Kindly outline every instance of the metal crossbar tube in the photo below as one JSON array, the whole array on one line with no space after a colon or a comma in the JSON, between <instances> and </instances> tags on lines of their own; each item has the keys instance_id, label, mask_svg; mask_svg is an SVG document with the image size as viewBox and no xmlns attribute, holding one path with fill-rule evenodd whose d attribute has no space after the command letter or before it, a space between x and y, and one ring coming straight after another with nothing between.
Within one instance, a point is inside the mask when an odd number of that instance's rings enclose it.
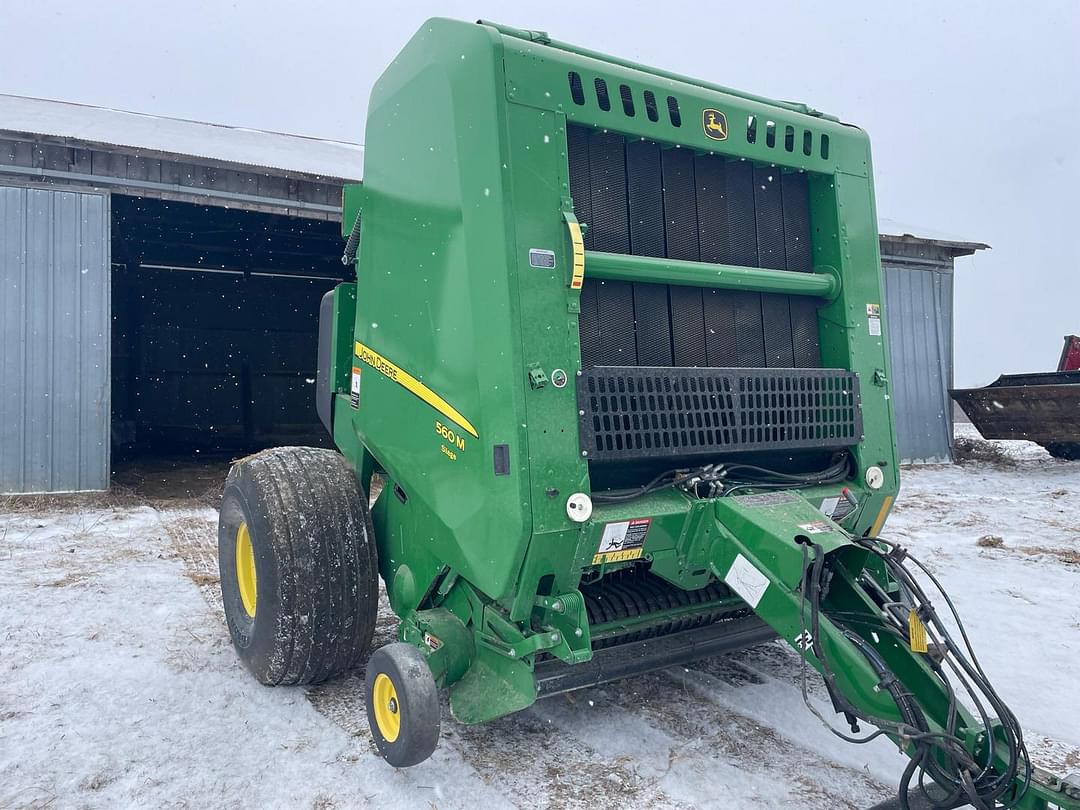
<instances>
[{"instance_id":1,"label":"metal crossbar tube","mask_svg":"<svg viewBox=\"0 0 1080 810\"><path fill-rule=\"evenodd\" d=\"M839 276L829 272L800 273L788 271L619 254L596 251L585 251L585 277L592 278L657 283L809 296L833 299L840 292Z\"/></svg>"}]
</instances>

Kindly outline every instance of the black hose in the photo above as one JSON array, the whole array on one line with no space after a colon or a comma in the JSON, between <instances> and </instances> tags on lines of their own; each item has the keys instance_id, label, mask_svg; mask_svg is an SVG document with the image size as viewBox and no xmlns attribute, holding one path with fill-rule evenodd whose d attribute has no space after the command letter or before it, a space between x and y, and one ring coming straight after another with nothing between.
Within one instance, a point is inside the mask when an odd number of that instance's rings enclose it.
<instances>
[{"instance_id":1,"label":"black hose","mask_svg":"<svg viewBox=\"0 0 1080 810\"><path fill-rule=\"evenodd\" d=\"M729 464L715 463L696 468L681 468L664 471L644 485L634 488L592 493L593 503L623 503L671 486L681 486L689 492L700 495L696 489L702 485L724 487L723 496L728 496L736 492L751 489L791 489L840 482L846 479L850 471L849 456L843 455L823 470L806 473L786 473L742 463Z\"/></svg>"},{"instance_id":2,"label":"black hose","mask_svg":"<svg viewBox=\"0 0 1080 810\"><path fill-rule=\"evenodd\" d=\"M976 808L1012 807L1025 795L1031 776L1031 766L1018 721L993 687L977 659L963 623L951 599L941 584L925 565L895 544L879 538L872 540L857 540L860 546L877 555L883 562L890 576L909 597L941 654L941 660L928 659L931 668L949 691L948 737L955 741L956 695L941 665L946 662L974 703L987 741L985 762L979 763L957 742L933 746L941 760L932 755L930 747L920 747L900 786L900 797L905 798L916 769L920 771L920 793L923 775L928 775L942 789L952 789L947 796L932 803L940 807L957 806L956 802L969 803ZM905 564L907 560L923 572L946 601L963 641L962 646L955 641L934 610L927 595ZM1002 740L1008 751L1004 768L994 770L994 741L998 738L991 718L995 714L999 720ZM1022 783L1019 794L1009 799L1005 798L1018 777Z\"/></svg>"}]
</instances>

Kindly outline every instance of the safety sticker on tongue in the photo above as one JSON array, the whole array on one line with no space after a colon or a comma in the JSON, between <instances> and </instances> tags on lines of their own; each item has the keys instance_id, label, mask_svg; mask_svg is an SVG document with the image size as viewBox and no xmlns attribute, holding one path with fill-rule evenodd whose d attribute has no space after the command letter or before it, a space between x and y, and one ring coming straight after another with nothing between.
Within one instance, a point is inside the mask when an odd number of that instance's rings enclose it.
<instances>
[{"instance_id":1,"label":"safety sticker on tongue","mask_svg":"<svg viewBox=\"0 0 1080 810\"><path fill-rule=\"evenodd\" d=\"M638 559L642 556L645 539L651 523L651 517L626 521L615 522L606 524L596 553L593 559L593 565Z\"/></svg>"},{"instance_id":2,"label":"safety sticker on tongue","mask_svg":"<svg viewBox=\"0 0 1080 810\"><path fill-rule=\"evenodd\" d=\"M762 573L748 560L743 555L738 554L724 579L727 585L733 589L751 608L756 608L764 594L769 584L768 578Z\"/></svg>"}]
</instances>

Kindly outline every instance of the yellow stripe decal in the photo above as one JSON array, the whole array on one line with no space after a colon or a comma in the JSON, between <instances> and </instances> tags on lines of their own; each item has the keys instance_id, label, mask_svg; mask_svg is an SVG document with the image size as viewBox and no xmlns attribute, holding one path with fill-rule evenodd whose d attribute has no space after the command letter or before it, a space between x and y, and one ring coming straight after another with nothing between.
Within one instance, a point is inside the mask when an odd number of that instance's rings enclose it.
<instances>
[{"instance_id":1,"label":"yellow stripe decal","mask_svg":"<svg viewBox=\"0 0 1080 810\"><path fill-rule=\"evenodd\" d=\"M636 548L617 551L599 553L594 555L592 565L599 565L603 563L612 563L638 559L643 555L643 548Z\"/></svg>"},{"instance_id":2,"label":"yellow stripe decal","mask_svg":"<svg viewBox=\"0 0 1080 810\"><path fill-rule=\"evenodd\" d=\"M570 288L578 290L582 288L584 273L584 262L585 254L581 229L580 225L572 215L567 213L566 218L570 234L573 258Z\"/></svg>"},{"instance_id":3,"label":"yellow stripe decal","mask_svg":"<svg viewBox=\"0 0 1080 810\"><path fill-rule=\"evenodd\" d=\"M886 496L880 511L872 526L869 537L877 537L882 527L889 512L893 500L893 496Z\"/></svg>"},{"instance_id":4,"label":"yellow stripe decal","mask_svg":"<svg viewBox=\"0 0 1080 810\"><path fill-rule=\"evenodd\" d=\"M357 358L385 376L394 381L471 434L474 438L478 438L478 433L471 423L459 412L441 397L417 379L375 351L356 340L354 350Z\"/></svg>"}]
</instances>

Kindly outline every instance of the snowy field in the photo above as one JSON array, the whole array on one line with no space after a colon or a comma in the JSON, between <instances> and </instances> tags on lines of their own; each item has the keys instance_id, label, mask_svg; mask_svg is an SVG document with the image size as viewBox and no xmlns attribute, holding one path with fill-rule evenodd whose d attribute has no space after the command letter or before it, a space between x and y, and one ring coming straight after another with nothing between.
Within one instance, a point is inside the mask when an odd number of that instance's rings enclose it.
<instances>
[{"instance_id":1,"label":"snowy field","mask_svg":"<svg viewBox=\"0 0 1080 810\"><path fill-rule=\"evenodd\" d=\"M361 674L313 689L264 689L242 670L231 648L216 592L216 512L197 501L104 497L0 502L0 807L485 807L863 808L891 795L904 761L886 741L855 747L832 737L802 705L795 657L779 643L546 700L517 715L480 727L461 727L444 714L443 739L433 759L408 771L396 771L378 760L364 720ZM1019 717L1038 763L1061 772L1080 770L1080 463L1058 462L1028 443L980 443L975 462L905 469L902 495L885 533L927 561L955 598L986 670ZM390 641L395 623L385 607L376 642ZM821 688L813 694L828 717Z\"/></svg>"}]
</instances>

